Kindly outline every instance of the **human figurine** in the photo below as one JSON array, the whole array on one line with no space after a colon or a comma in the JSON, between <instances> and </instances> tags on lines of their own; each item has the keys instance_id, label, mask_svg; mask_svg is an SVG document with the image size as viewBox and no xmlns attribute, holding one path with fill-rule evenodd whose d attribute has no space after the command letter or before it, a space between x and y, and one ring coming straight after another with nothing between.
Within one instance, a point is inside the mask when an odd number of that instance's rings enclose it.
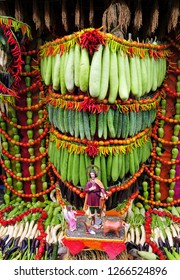
<instances>
[{"instance_id":1,"label":"human figurine","mask_svg":"<svg viewBox=\"0 0 180 280\"><path fill-rule=\"evenodd\" d=\"M75 217L75 213L77 212L73 211L73 210L71 205L68 205L67 210L67 217L69 226L69 230L71 231L75 231L77 229L76 227L76 223L77 219Z\"/></svg>"},{"instance_id":2,"label":"human figurine","mask_svg":"<svg viewBox=\"0 0 180 280\"><path fill-rule=\"evenodd\" d=\"M103 209L105 205L105 200L107 199L107 195L103 185L101 181L97 178L97 174L95 170L93 168L89 173L90 180L87 181L84 191L86 193L84 205L84 211L86 211L88 206L90 211L91 225L95 225L96 223L95 219L97 215L97 218L98 224L100 225L102 221L101 220L101 216Z\"/></svg>"}]
</instances>

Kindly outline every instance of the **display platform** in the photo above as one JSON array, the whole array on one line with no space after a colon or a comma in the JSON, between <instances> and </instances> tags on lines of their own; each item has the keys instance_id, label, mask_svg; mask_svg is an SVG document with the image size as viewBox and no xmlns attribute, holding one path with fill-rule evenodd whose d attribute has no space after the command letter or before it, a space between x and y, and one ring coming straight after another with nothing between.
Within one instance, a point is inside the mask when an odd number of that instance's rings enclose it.
<instances>
[{"instance_id":1,"label":"display platform","mask_svg":"<svg viewBox=\"0 0 180 280\"><path fill-rule=\"evenodd\" d=\"M102 219L102 225L97 226L93 226L88 223L88 217L84 215L81 216L77 216L77 230L71 231L67 228L64 236L62 241L64 245L68 247L69 250L72 255L77 254L81 251L85 249L100 250L105 251L108 255L110 259L114 259L118 255L124 250L126 249L125 242L125 231L123 227L118 230L119 238L115 232L110 230L104 235L104 223L106 220L115 222L120 221L120 217L110 216L104 216Z\"/></svg>"}]
</instances>

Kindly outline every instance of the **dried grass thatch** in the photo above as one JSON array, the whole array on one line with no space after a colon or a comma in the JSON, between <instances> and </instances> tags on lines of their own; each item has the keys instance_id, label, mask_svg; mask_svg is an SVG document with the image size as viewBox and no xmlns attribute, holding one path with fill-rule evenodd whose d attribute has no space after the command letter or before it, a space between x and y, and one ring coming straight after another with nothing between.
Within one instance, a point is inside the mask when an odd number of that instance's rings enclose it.
<instances>
[{"instance_id":1,"label":"dried grass thatch","mask_svg":"<svg viewBox=\"0 0 180 280\"><path fill-rule=\"evenodd\" d=\"M33 4L32 9L33 7L32 11L33 9L33 21L35 24L36 31L37 30L41 28L41 21L40 10L40 6L39 8L38 2L37 0L33 0Z\"/></svg>"},{"instance_id":2,"label":"dried grass thatch","mask_svg":"<svg viewBox=\"0 0 180 280\"><path fill-rule=\"evenodd\" d=\"M128 6L124 0L114 0L110 5L105 11L103 14L102 22L103 28L104 26L104 31L113 32L111 31L118 27L118 29L122 32L120 33L127 32L128 25L130 24L131 14L130 10Z\"/></svg>"},{"instance_id":3,"label":"dried grass thatch","mask_svg":"<svg viewBox=\"0 0 180 280\"><path fill-rule=\"evenodd\" d=\"M79 0L77 0L75 8L75 25L79 30L80 26L80 5Z\"/></svg>"},{"instance_id":4,"label":"dried grass thatch","mask_svg":"<svg viewBox=\"0 0 180 280\"><path fill-rule=\"evenodd\" d=\"M24 15L23 8L21 0L15 0L15 18L19 21L24 21Z\"/></svg>"},{"instance_id":5,"label":"dried grass thatch","mask_svg":"<svg viewBox=\"0 0 180 280\"><path fill-rule=\"evenodd\" d=\"M116 3L114 0L109 7L108 10L107 18L107 22L108 26L107 27L109 33L110 31L110 30L118 25L118 16L116 7Z\"/></svg>"},{"instance_id":6,"label":"dried grass thatch","mask_svg":"<svg viewBox=\"0 0 180 280\"><path fill-rule=\"evenodd\" d=\"M44 5L44 17L45 25L50 32L51 27L51 23L50 10L50 2L49 0L45 0Z\"/></svg>"},{"instance_id":7,"label":"dried grass thatch","mask_svg":"<svg viewBox=\"0 0 180 280\"><path fill-rule=\"evenodd\" d=\"M103 14L102 21L103 31L106 32L107 32L107 27L108 23L107 22L108 15L108 11L107 8Z\"/></svg>"},{"instance_id":8,"label":"dried grass thatch","mask_svg":"<svg viewBox=\"0 0 180 280\"><path fill-rule=\"evenodd\" d=\"M139 30L141 28L142 24L142 9L141 0L138 0L138 2L136 6L134 19L133 24L133 25L135 29L135 30Z\"/></svg>"},{"instance_id":9,"label":"dried grass thatch","mask_svg":"<svg viewBox=\"0 0 180 280\"><path fill-rule=\"evenodd\" d=\"M172 30L173 30L177 27L178 21L178 19L180 15L180 5L179 0L172 0L171 3L171 7L169 19L167 29L168 29L168 33Z\"/></svg>"},{"instance_id":10,"label":"dried grass thatch","mask_svg":"<svg viewBox=\"0 0 180 280\"><path fill-rule=\"evenodd\" d=\"M65 31L68 32L69 28L68 26L67 13L66 4L66 0L62 0L62 16L61 14L62 18L62 23Z\"/></svg>"},{"instance_id":11,"label":"dried grass thatch","mask_svg":"<svg viewBox=\"0 0 180 280\"><path fill-rule=\"evenodd\" d=\"M131 14L130 10L128 6L124 0L119 0L119 3L116 4L117 8L118 16L118 23L121 31L127 32L127 29L130 23L131 15Z\"/></svg>"},{"instance_id":12,"label":"dried grass thatch","mask_svg":"<svg viewBox=\"0 0 180 280\"><path fill-rule=\"evenodd\" d=\"M89 13L89 23L90 27L93 27L94 23L94 0L90 0Z\"/></svg>"},{"instance_id":13,"label":"dried grass thatch","mask_svg":"<svg viewBox=\"0 0 180 280\"><path fill-rule=\"evenodd\" d=\"M158 0L154 0L153 6L151 11L150 20L148 31L148 33L147 31L148 35L153 34L157 28L158 27L159 15L159 7Z\"/></svg>"}]
</instances>

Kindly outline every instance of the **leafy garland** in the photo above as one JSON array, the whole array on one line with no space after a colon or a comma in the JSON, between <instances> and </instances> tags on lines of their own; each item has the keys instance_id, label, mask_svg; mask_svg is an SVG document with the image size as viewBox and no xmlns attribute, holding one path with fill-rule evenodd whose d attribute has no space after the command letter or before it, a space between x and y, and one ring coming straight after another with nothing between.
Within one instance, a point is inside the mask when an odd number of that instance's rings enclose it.
<instances>
[{"instance_id":1,"label":"leafy garland","mask_svg":"<svg viewBox=\"0 0 180 280\"><path fill-rule=\"evenodd\" d=\"M9 28L13 28L16 33L19 29L20 31L21 29L22 35L28 35L26 36L30 39L32 39L31 30L30 26L25 23L24 23L13 18L12 17L0 16L0 27L1 25L5 25Z\"/></svg>"},{"instance_id":2,"label":"leafy garland","mask_svg":"<svg viewBox=\"0 0 180 280\"><path fill-rule=\"evenodd\" d=\"M24 63L21 57L21 49L19 44L13 32L10 28L5 25L0 26L3 28L4 34L7 38L7 42L9 43L10 47L10 49L12 56L13 59L11 65L10 63L10 68L14 69L15 70L13 76L14 80L13 82L12 89L15 90L20 80L20 74L22 71L22 66Z\"/></svg>"},{"instance_id":3,"label":"leafy garland","mask_svg":"<svg viewBox=\"0 0 180 280\"><path fill-rule=\"evenodd\" d=\"M52 87L49 87L48 90L49 95L46 96L46 103L50 104L54 107L60 107L61 109L70 110L83 111L93 113L108 112L110 108L117 109L121 112L125 112L132 111L136 112L143 111L149 111L153 109L157 109L162 96L163 96L163 92L161 91L157 91L155 95L151 98L137 100L131 99L125 102L122 102L122 100L117 100L115 104L112 105L108 104L104 101L100 103L94 100L94 98L88 97L87 96L71 94L72 95L66 95L54 93L52 91Z\"/></svg>"},{"instance_id":4,"label":"leafy garland","mask_svg":"<svg viewBox=\"0 0 180 280\"><path fill-rule=\"evenodd\" d=\"M51 128L50 135L50 140L51 142L55 142L56 144L57 149L63 148L68 150L69 153L86 153L90 156L95 156L100 153L101 154L105 156L110 154L123 153L125 153L124 154L129 152L133 149L140 146L144 145L147 141L150 141L151 135L151 127L150 127L141 132L134 137L126 139L127 140L120 140L116 139L108 141L90 141L86 139L83 140L72 137L69 137L65 135L61 134L53 128Z\"/></svg>"},{"instance_id":5,"label":"leafy garland","mask_svg":"<svg viewBox=\"0 0 180 280\"><path fill-rule=\"evenodd\" d=\"M67 51L77 43L83 48L86 48L92 56L94 51L96 51L99 44L103 44L104 45L108 44L112 51L122 50L125 54L131 57L135 55L143 58L147 56L152 57L155 59L164 58L170 55L170 51L166 49L170 46L168 45L159 45L143 43L126 41L125 39L119 38L111 34L102 32L101 33L100 29L88 28L89 29L84 29L71 35L58 39L52 42L49 42L40 47L40 51L39 54L41 58L48 56L54 56L59 53L60 54Z\"/></svg>"}]
</instances>

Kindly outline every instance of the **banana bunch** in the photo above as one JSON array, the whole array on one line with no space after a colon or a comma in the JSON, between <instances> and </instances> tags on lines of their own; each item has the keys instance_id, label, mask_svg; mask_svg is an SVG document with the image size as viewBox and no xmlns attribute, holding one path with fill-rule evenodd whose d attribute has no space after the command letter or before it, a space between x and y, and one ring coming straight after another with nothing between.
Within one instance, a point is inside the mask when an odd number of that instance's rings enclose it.
<instances>
[{"instance_id":1,"label":"banana bunch","mask_svg":"<svg viewBox=\"0 0 180 280\"><path fill-rule=\"evenodd\" d=\"M72 182L74 186L80 186L84 188L88 179L87 177L86 170L89 165L93 164L99 168L102 172L97 176L103 183L106 189L110 186L110 183L120 180L125 177L132 176L139 170L140 164L145 162L149 158L152 147L151 141L149 140L143 146L136 147L125 154L121 153L116 153L115 155L111 153L106 156L99 153L98 155L91 159L91 157L85 153L76 153L70 152L65 148L61 147L57 148L55 142L49 142L48 153L51 161L56 168L58 173L61 174L62 181L65 182L65 181Z\"/></svg>"},{"instance_id":2,"label":"banana bunch","mask_svg":"<svg viewBox=\"0 0 180 280\"><path fill-rule=\"evenodd\" d=\"M96 134L96 138L104 139L105 140L111 138L118 138L127 139L128 137L132 137L141 131L145 129L151 125L155 119L157 110L153 109L149 111L143 111L135 112L133 111L122 113L117 109L117 110L110 108L108 112L101 112L98 114L94 114L82 111L69 110L58 107L54 107L50 104L48 104L48 108L49 118L50 122L62 133L70 134L71 136L82 139L86 138L91 141Z\"/></svg>"},{"instance_id":3,"label":"banana bunch","mask_svg":"<svg viewBox=\"0 0 180 280\"><path fill-rule=\"evenodd\" d=\"M131 95L136 99L140 98L151 91L156 91L157 88L160 87L165 77L166 71L166 58L152 58L147 54L143 59L136 55L130 57L120 49L112 51L108 44L105 46L99 45L98 49L91 57L86 48L82 48L77 43L62 55L58 54L54 56L47 56L40 59L40 71L43 80L48 87L52 82L52 86L55 91L59 91L63 94L74 91L75 87L78 87L83 93L89 93L91 97L101 100L107 98L109 103L114 104L117 98L126 101Z\"/></svg>"}]
</instances>

